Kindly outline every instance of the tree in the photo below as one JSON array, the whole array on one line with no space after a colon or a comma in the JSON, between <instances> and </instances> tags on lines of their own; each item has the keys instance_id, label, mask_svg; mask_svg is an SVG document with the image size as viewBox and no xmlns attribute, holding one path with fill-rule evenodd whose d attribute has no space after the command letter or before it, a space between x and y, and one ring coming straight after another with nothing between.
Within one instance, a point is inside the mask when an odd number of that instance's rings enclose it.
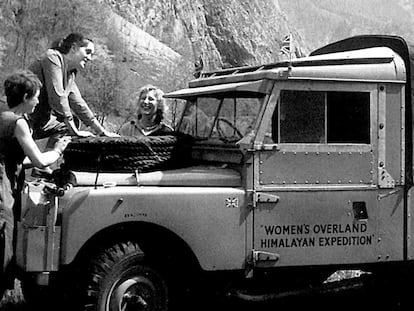
<instances>
[{"instance_id":1,"label":"tree","mask_svg":"<svg viewBox=\"0 0 414 311\"><path fill-rule=\"evenodd\" d=\"M93 109L96 114L98 121L103 124L108 115L115 115L119 114L119 108L115 103L116 93L121 85L122 77L122 73L116 65L114 61L114 55L109 51L104 43L99 41L95 41L96 51L95 57L98 61L92 61L87 67L80 78L80 81L84 81L86 83L78 83L84 98Z\"/></svg>"}]
</instances>

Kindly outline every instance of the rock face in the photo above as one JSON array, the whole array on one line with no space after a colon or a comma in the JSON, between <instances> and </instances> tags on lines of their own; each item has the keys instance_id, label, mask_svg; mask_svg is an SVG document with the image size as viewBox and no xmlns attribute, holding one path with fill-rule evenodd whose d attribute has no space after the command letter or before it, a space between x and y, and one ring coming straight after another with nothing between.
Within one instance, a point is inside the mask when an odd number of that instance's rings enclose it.
<instances>
[{"instance_id":1,"label":"rock face","mask_svg":"<svg viewBox=\"0 0 414 311\"><path fill-rule=\"evenodd\" d=\"M299 35L290 27L287 19L281 10L277 0L246 1L230 0L217 1L205 0L171 0L133 1L111 0L111 4L114 12L130 23L156 38L161 42L176 52L186 61L193 63L202 60L204 70L208 71L223 68L273 62L277 61L282 57L279 53L283 37L292 32L294 40L307 52L307 47L302 41ZM133 49L133 45L128 48Z\"/></svg>"},{"instance_id":2,"label":"rock face","mask_svg":"<svg viewBox=\"0 0 414 311\"><path fill-rule=\"evenodd\" d=\"M115 30L123 48L112 51L116 54L120 54L127 64L121 64L135 72L133 85L141 85L148 82L158 85L167 91L183 87L201 70L212 71L217 69L275 62L288 57L280 53L283 39L289 33L292 37L292 49L299 54L307 55L311 50L352 35L371 33L398 34L408 37L413 37L413 21L414 11L412 1L402 0L391 1L385 0L253 0L246 1L234 0L156 0L148 1L126 0L101 0L108 4L118 25L125 25Z\"/></svg>"},{"instance_id":3,"label":"rock face","mask_svg":"<svg viewBox=\"0 0 414 311\"><path fill-rule=\"evenodd\" d=\"M292 50L297 54L307 54L314 49L349 36L371 33L398 34L414 41L414 5L412 0L207 0L87 0L77 7L78 13L74 15L73 25L83 25L98 15L103 17L101 29L92 28L101 48L109 51L113 65L111 71L117 83L114 102L119 102L127 105L137 88L147 83L153 83L168 92L185 86L200 70L211 71L223 68L270 63L286 59L286 55L280 53L283 38L290 33L292 40ZM9 6L18 8L20 4L30 5L44 15L45 24L52 30L68 19L68 14L76 8L66 5L66 12L58 12L62 5L56 6L58 2L54 0L17 0L4 2ZM51 34L45 29L38 27L38 39L30 41L26 46L19 42L25 38L13 24L13 29L17 30L14 37L8 37L0 30L0 66L3 60L13 58L3 53L2 46L20 44L20 51L30 55L34 47L47 46ZM20 12L17 8L11 15L21 19L28 14L16 14ZM24 64L17 59L15 64L11 64L9 69ZM99 6L104 13L97 15L94 9ZM74 20L80 16L79 9L82 9L82 20ZM72 27L61 25L63 32ZM51 23L49 20L53 14L56 18ZM6 19L1 17L4 12L0 11L0 21ZM9 49L13 54L17 47ZM84 82L84 88L90 87ZM66 1L73 4L75 0ZM31 34L30 29L25 29Z\"/></svg>"},{"instance_id":4,"label":"rock face","mask_svg":"<svg viewBox=\"0 0 414 311\"><path fill-rule=\"evenodd\" d=\"M286 15L289 21L300 34L302 38L312 50L320 47L326 44L351 36L362 34L379 34L400 35L411 41L414 41L414 4L412 0L348 0L344 1L336 0L279 0L279 4L281 9Z\"/></svg>"}]
</instances>

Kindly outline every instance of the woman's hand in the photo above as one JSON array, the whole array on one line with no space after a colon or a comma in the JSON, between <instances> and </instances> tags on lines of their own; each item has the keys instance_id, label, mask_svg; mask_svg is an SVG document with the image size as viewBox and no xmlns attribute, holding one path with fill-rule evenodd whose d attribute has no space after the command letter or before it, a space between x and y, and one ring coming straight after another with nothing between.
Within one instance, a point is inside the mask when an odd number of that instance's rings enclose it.
<instances>
[{"instance_id":1,"label":"woman's hand","mask_svg":"<svg viewBox=\"0 0 414 311\"><path fill-rule=\"evenodd\" d=\"M93 137L95 136L92 132L88 131L77 131L76 134L76 136L81 137Z\"/></svg>"},{"instance_id":2,"label":"woman's hand","mask_svg":"<svg viewBox=\"0 0 414 311\"><path fill-rule=\"evenodd\" d=\"M53 150L57 152L61 155L66 148L67 146L71 141L71 137L69 136L65 136L63 137L58 139L54 146Z\"/></svg>"},{"instance_id":3,"label":"woman's hand","mask_svg":"<svg viewBox=\"0 0 414 311\"><path fill-rule=\"evenodd\" d=\"M105 130L103 130L101 134L100 135L100 136L113 137L120 137L120 135L116 133Z\"/></svg>"}]
</instances>

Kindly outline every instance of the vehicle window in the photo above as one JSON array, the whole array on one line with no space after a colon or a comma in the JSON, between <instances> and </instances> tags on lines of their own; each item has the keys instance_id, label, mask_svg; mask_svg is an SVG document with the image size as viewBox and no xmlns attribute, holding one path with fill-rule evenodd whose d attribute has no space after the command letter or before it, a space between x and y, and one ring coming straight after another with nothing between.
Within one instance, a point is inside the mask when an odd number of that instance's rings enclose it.
<instances>
[{"instance_id":1,"label":"vehicle window","mask_svg":"<svg viewBox=\"0 0 414 311\"><path fill-rule=\"evenodd\" d=\"M229 96L225 97L200 97L195 100L189 101L179 128L180 132L186 133L198 138L215 138L227 141L237 141L247 134L252 131L257 118L257 114L263 101L263 97L240 97Z\"/></svg>"},{"instance_id":2,"label":"vehicle window","mask_svg":"<svg viewBox=\"0 0 414 311\"><path fill-rule=\"evenodd\" d=\"M278 104L272 116L272 129L271 131L272 141L276 143L301 143L334 144L348 143L353 144L370 144L370 96L369 92L334 92L285 90L281 92Z\"/></svg>"},{"instance_id":3,"label":"vehicle window","mask_svg":"<svg viewBox=\"0 0 414 311\"><path fill-rule=\"evenodd\" d=\"M208 138L212 128L214 121L216 115L220 105L220 101L215 98L199 98L194 100L188 101L179 129L180 132L191 135L195 137L202 138Z\"/></svg>"},{"instance_id":4,"label":"vehicle window","mask_svg":"<svg viewBox=\"0 0 414 311\"><path fill-rule=\"evenodd\" d=\"M165 117L164 121L167 121L173 128L176 131L178 127L179 123L180 120L183 114L185 107L186 101L181 99L171 99L167 101L167 106L165 107L165 111L164 113Z\"/></svg>"}]
</instances>

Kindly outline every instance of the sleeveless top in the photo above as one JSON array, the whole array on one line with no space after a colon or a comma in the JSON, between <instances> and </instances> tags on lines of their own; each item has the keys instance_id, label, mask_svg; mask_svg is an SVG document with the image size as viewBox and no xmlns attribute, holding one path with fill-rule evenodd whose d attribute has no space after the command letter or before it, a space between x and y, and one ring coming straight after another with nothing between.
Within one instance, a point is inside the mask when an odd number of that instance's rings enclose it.
<instances>
[{"instance_id":1,"label":"sleeveless top","mask_svg":"<svg viewBox=\"0 0 414 311\"><path fill-rule=\"evenodd\" d=\"M14 136L14 132L17 120L24 117L15 114L9 111L0 113L0 242L1 246L0 253L0 280L5 278L3 276L12 259L14 245L13 241L15 220L15 216L19 218L20 210L20 195L24 182L24 172L22 165L25 154L17 140Z\"/></svg>"},{"instance_id":2,"label":"sleeveless top","mask_svg":"<svg viewBox=\"0 0 414 311\"><path fill-rule=\"evenodd\" d=\"M0 164L4 170L10 183L10 188L13 192L21 188L18 184L19 177L22 172L22 164L25 157L24 152L16 138L14 136L14 132L16 125L17 120L25 117L17 115L10 111L6 111L1 113L0 114Z\"/></svg>"}]
</instances>

